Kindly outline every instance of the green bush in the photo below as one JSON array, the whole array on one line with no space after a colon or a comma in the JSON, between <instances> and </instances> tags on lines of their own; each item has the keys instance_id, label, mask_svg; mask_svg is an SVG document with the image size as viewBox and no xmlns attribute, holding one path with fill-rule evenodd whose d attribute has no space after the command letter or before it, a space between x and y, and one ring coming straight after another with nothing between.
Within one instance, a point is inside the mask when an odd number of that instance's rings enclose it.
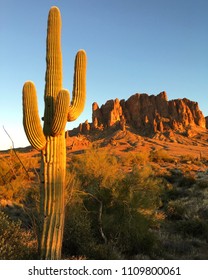
<instances>
[{"instance_id":1,"label":"green bush","mask_svg":"<svg viewBox=\"0 0 208 280\"><path fill-rule=\"evenodd\" d=\"M118 249L113 243L110 242L106 244L95 243L89 248L90 250L90 255L89 259L100 260L119 260L124 259L124 255L122 255L120 251Z\"/></svg>"},{"instance_id":2,"label":"green bush","mask_svg":"<svg viewBox=\"0 0 208 280\"><path fill-rule=\"evenodd\" d=\"M79 203L73 203L73 204L67 207L66 209L65 226L64 230L63 247L63 254L67 256L88 256L89 258L89 251L92 243L94 242L91 227L91 222L83 206Z\"/></svg>"},{"instance_id":3,"label":"green bush","mask_svg":"<svg viewBox=\"0 0 208 280\"><path fill-rule=\"evenodd\" d=\"M133 255L142 253L146 254L150 254L154 247L156 239L150 230L154 223L154 213L161 205L161 194L163 190L162 182L154 177L151 167L147 166L139 170L136 168L130 173L126 175L116 187L112 195L111 202L107 208L103 216L103 224L104 230L109 239L114 242L121 252L127 255Z\"/></svg>"},{"instance_id":4,"label":"green bush","mask_svg":"<svg viewBox=\"0 0 208 280\"><path fill-rule=\"evenodd\" d=\"M123 177L123 173L120 167L118 160L115 156L111 155L109 151L95 149L85 150L85 153L74 159L72 166L75 170L78 175L79 179L86 185L91 185L92 187L107 188Z\"/></svg>"},{"instance_id":5,"label":"green bush","mask_svg":"<svg viewBox=\"0 0 208 280\"><path fill-rule=\"evenodd\" d=\"M167 207L166 212L169 219L176 220L181 220L183 219L185 214L186 214L186 207L184 201L178 200L171 200L170 202L169 200Z\"/></svg>"},{"instance_id":6,"label":"green bush","mask_svg":"<svg viewBox=\"0 0 208 280\"><path fill-rule=\"evenodd\" d=\"M184 175L179 182L178 186L184 188L189 188L193 187L193 186L196 182L195 176L190 174L186 174L188 175Z\"/></svg>"},{"instance_id":7,"label":"green bush","mask_svg":"<svg viewBox=\"0 0 208 280\"><path fill-rule=\"evenodd\" d=\"M30 258L29 255L31 254L30 250L26 245L27 242L29 242L30 236L25 233L21 228L21 223L19 222L15 222L9 219L9 217L1 211L0 212L0 259L3 260L12 260L25 259ZM27 244L28 246L31 244ZM25 240L22 239L25 238Z\"/></svg>"},{"instance_id":8,"label":"green bush","mask_svg":"<svg viewBox=\"0 0 208 280\"><path fill-rule=\"evenodd\" d=\"M131 173L127 173L122 172L121 167L116 157L103 150L92 149L87 151L75 159L71 168L76 174L76 179L72 177L71 185L74 185L74 181L78 181L80 185L73 188L74 190L71 194L71 200L68 217L66 219L66 226L64 246L70 254L86 256L88 259L95 258L101 259L112 258L119 259L122 255L131 256L142 253L151 255L156 243L156 239L151 230L151 228L155 222L154 215L162 204L161 198L164 188L164 181L155 177L155 175L150 166L146 166L140 169L135 165ZM111 255L109 248L113 248Z\"/></svg>"},{"instance_id":9,"label":"green bush","mask_svg":"<svg viewBox=\"0 0 208 280\"><path fill-rule=\"evenodd\" d=\"M184 236L193 236L191 237L206 239L204 240L208 241L208 226L207 221L195 218L194 219L190 219L186 220L178 221L175 226L178 231L179 232Z\"/></svg>"}]
</instances>

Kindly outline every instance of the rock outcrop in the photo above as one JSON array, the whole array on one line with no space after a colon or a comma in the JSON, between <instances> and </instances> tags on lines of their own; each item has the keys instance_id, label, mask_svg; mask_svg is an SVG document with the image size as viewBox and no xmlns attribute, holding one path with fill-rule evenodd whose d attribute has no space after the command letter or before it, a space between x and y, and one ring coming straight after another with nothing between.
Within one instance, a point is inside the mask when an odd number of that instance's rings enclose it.
<instances>
[{"instance_id":1,"label":"rock outcrop","mask_svg":"<svg viewBox=\"0 0 208 280\"><path fill-rule=\"evenodd\" d=\"M206 127L208 130L208 115L206 118L205 116L206 123Z\"/></svg>"},{"instance_id":2,"label":"rock outcrop","mask_svg":"<svg viewBox=\"0 0 208 280\"><path fill-rule=\"evenodd\" d=\"M155 134L153 133L161 132L161 133L172 130L179 132L184 132L192 128L197 127L206 128L206 120L199 108L198 103L189 100L185 98L172 100L168 101L166 92L162 92L157 95L140 94L138 93L133 95L127 100L118 101L120 99L110 100L100 107L95 101L92 106L92 124L88 126L88 129L84 129L85 131L98 130L102 130L109 127L118 127L123 130L125 130L126 126L134 128L140 133L146 135Z\"/></svg>"}]
</instances>

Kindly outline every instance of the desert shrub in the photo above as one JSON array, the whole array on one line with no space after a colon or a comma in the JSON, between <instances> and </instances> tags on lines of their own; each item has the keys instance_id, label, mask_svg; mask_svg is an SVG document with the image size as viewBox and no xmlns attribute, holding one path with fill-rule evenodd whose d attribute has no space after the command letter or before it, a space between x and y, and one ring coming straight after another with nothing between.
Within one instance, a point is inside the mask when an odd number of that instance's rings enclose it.
<instances>
[{"instance_id":1,"label":"desert shrub","mask_svg":"<svg viewBox=\"0 0 208 280\"><path fill-rule=\"evenodd\" d=\"M74 245L73 253L77 252L81 255L87 255L88 258L104 258L109 257L109 247L114 248L112 258L119 258L124 254L129 256L142 253L151 254L156 242L155 237L151 231L151 227L154 223L154 215L162 204L161 195L164 189L164 184L163 180L156 178L150 166L146 166L140 169L135 165L131 173L124 174L116 157L105 151L93 149L76 158L73 162L72 168L76 175L80 185L73 194L71 202L75 199L79 202L80 209L77 214L73 210L67 219L69 223L69 228L68 233L70 246ZM72 237L77 230L80 234L70 240L70 233ZM78 222L84 219L83 223ZM85 231L85 236L82 235Z\"/></svg>"},{"instance_id":2,"label":"desert shrub","mask_svg":"<svg viewBox=\"0 0 208 280\"><path fill-rule=\"evenodd\" d=\"M161 150L155 150L151 151L150 156L150 160L154 162L161 162L161 161L173 163L175 159L165 150L163 149L159 149Z\"/></svg>"},{"instance_id":3,"label":"desert shrub","mask_svg":"<svg viewBox=\"0 0 208 280\"><path fill-rule=\"evenodd\" d=\"M202 199L204 200L200 201L200 204L198 210L198 217L203 220L208 220L208 199L204 198L206 199Z\"/></svg>"},{"instance_id":4,"label":"desert shrub","mask_svg":"<svg viewBox=\"0 0 208 280\"><path fill-rule=\"evenodd\" d=\"M27 191L31 188L31 183L34 179L34 174L28 170L36 169L33 167L37 165L37 158L33 158L21 157L20 155L16 155L13 150L11 150L9 156L4 158L0 158L0 195L0 199L10 200L18 203L23 202L27 194Z\"/></svg>"},{"instance_id":5,"label":"desert shrub","mask_svg":"<svg viewBox=\"0 0 208 280\"><path fill-rule=\"evenodd\" d=\"M10 182L16 178L21 175L24 178L28 178L29 175L30 177L30 169L33 169L37 164L37 158L25 157L25 156L18 153L13 150L10 150L9 154L7 156L3 157L0 158L0 163L1 161L0 168L0 182L2 185Z\"/></svg>"},{"instance_id":6,"label":"desert shrub","mask_svg":"<svg viewBox=\"0 0 208 280\"><path fill-rule=\"evenodd\" d=\"M206 178L205 180L201 179L202 180L198 180L197 183L197 187L200 189L205 190L203 189L208 189L208 181Z\"/></svg>"},{"instance_id":7,"label":"desert shrub","mask_svg":"<svg viewBox=\"0 0 208 280\"><path fill-rule=\"evenodd\" d=\"M180 200L174 200L176 201L171 200L171 202L170 200L167 206L166 213L168 218L174 220L179 220L183 219L183 218L186 213L186 207L184 202Z\"/></svg>"},{"instance_id":8,"label":"desert shrub","mask_svg":"<svg viewBox=\"0 0 208 280\"><path fill-rule=\"evenodd\" d=\"M149 153L147 152L143 153L145 152L137 152L135 155L135 159L136 163L144 163L148 162L149 158Z\"/></svg>"},{"instance_id":9,"label":"desert shrub","mask_svg":"<svg viewBox=\"0 0 208 280\"><path fill-rule=\"evenodd\" d=\"M104 259L105 260L119 260L124 258L124 257L118 249L113 243L110 242L106 244L96 243L95 242L91 248L90 246L90 259L100 260Z\"/></svg>"},{"instance_id":10,"label":"desert shrub","mask_svg":"<svg viewBox=\"0 0 208 280\"><path fill-rule=\"evenodd\" d=\"M1 186L8 182L12 180L13 177L14 179L14 175L12 171L13 170L10 170L9 164L7 159L5 158L0 158L0 184Z\"/></svg>"},{"instance_id":11,"label":"desert shrub","mask_svg":"<svg viewBox=\"0 0 208 280\"><path fill-rule=\"evenodd\" d=\"M117 157L110 154L110 151L106 151L101 149L99 150L95 148L88 150L83 154L76 158L71 168L75 168L79 178L82 182L86 182L86 185L92 185L96 184L96 186L107 188L112 185L112 183L123 176L122 172L120 169L119 163Z\"/></svg>"},{"instance_id":12,"label":"desert shrub","mask_svg":"<svg viewBox=\"0 0 208 280\"><path fill-rule=\"evenodd\" d=\"M31 186L29 181L22 178L22 176L18 176L16 179L11 182L6 184L0 188L0 198L3 199L17 202L18 203L22 203L25 199L27 192L30 188L30 186Z\"/></svg>"},{"instance_id":13,"label":"desert shrub","mask_svg":"<svg viewBox=\"0 0 208 280\"><path fill-rule=\"evenodd\" d=\"M103 218L103 229L108 239L123 255L130 256L142 253L146 254L150 254L153 249L156 240L154 234L150 232L151 222L148 218L141 214L136 211L136 209L131 209L131 208L120 203L120 205L114 205L114 209L109 209Z\"/></svg>"},{"instance_id":14,"label":"desert shrub","mask_svg":"<svg viewBox=\"0 0 208 280\"><path fill-rule=\"evenodd\" d=\"M179 260L180 259L193 259L194 252L192 252L196 249L195 246L194 247L192 243L194 243L194 239L186 239L179 233L175 232L171 233L172 232L161 233L161 254L160 258L163 259L169 259L167 260L175 259Z\"/></svg>"},{"instance_id":15,"label":"desert shrub","mask_svg":"<svg viewBox=\"0 0 208 280\"><path fill-rule=\"evenodd\" d=\"M171 181L172 186L173 187L166 191L166 200L170 201L171 200L176 200L184 197L184 198L192 194L190 193L194 191L195 191L196 180L194 175L187 173L189 174L183 174L180 172L178 172L178 175L173 173L173 170L171 170L172 174L171 175L166 177L166 178L170 183Z\"/></svg>"},{"instance_id":16,"label":"desert shrub","mask_svg":"<svg viewBox=\"0 0 208 280\"><path fill-rule=\"evenodd\" d=\"M65 223L63 243L63 254L69 256L89 256L90 251L89 253L90 248L94 242L91 227L91 222L89 217L86 211L81 203L76 202L71 205L67 206L66 211Z\"/></svg>"},{"instance_id":17,"label":"desert shrub","mask_svg":"<svg viewBox=\"0 0 208 280\"><path fill-rule=\"evenodd\" d=\"M121 156L119 162L124 166L129 167L133 167L135 165L139 165L144 164L148 161L149 153L140 152L134 153L129 152Z\"/></svg>"},{"instance_id":18,"label":"desert shrub","mask_svg":"<svg viewBox=\"0 0 208 280\"><path fill-rule=\"evenodd\" d=\"M155 238L150 229L153 224L155 211L161 206L161 194L163 190L162 181L155 178L152 169L148 166L141 169L136 168L130 173L125 176L114 190L111 201L103 216L104 224L103 222L104 229L108 237L120 248L121 252L130 255L138 254L142 252L150 254L154 246Z\"/></svg>"},{"instance_id":19,"label":"desert shrub","mask_svg":"<svg viewBox=\"0 0 208 280\"><path fill-rule=\"evenodd\" d=\"M184 187L189 188L193 186L196 182L195 176L190 174L187 174L183 176L179 182L178 186L180 187Z\"/></svg>"},{"instance_id":20,"label":"desert shrub","mask_svg":"<svg viewBox=\"0 0 208 280\"><path fill-rule=\"evenodd\" d=\"M34 250L34 243L30 249L29 244L29 240L31 240L31 238L30 234L26 234L26 232L23 232L21 228L21 224L19 221L15 222L9 219L9 218L6 214L1 211L0 212L0 259L3 260L7 260L28 259L31 254L31 250Z\"/></svg>"},{"instance_id":21,"label":"desert shrub","mask_svg":"<svg viewBox=\"0 0 208 280\"><path fill-rule=\"evenodd\" d=\"M99 239L101 239L96 235L96 231L93 227L93 221L91 215L89 215L84 206L76 202L76 203L67 207L66 212L65 225L63 243L63 255L69 258L74 258L99 259L120 259L119 251L118 253L112 244L101 243Z\"/></svg>"},{"instance_id":22,"label":"desert shrub","mask_svg":"<svg viewBox=\"0 0 208 280\"><path fill-rule=\"evenodd\" d=\"M201 238L206 240L207 242L208 240L208 226L207 221L196 218L192 219L190 219L179 221L177 222L175 226L178 232L180 232L184 237L189 236Z\"/></svg>"},{"instance_id":23,"label":"desert shrub","mask_svg":"<svg viewBox=\"0 0 208 280\"><path fill-rule=\"evenodd\" d=\"M164 198L166 201L173 200L177 199L180 195L180 191L181 193L180 189L176 188L176 186L174 186L171 182L171 185L172 187L168 189L167 190L165 194L164 195L165 197ZM168 180L169 182L169 177Z\"/></svg>"},{"instance_id":24,"label":"desert shrub","mask_svg":"<svg viewBox=\"0 0 208 280\"><path fill-rule=\"evenodd\" d=\"M80 194L81 189L80 188L80 181L75 171L73 170L67 170L66 177L66 187L65 191L66 195L65 194L66 199L65 202L67 206L75 203L78 202L82 201Z\"/></svg>"}]
</instances>

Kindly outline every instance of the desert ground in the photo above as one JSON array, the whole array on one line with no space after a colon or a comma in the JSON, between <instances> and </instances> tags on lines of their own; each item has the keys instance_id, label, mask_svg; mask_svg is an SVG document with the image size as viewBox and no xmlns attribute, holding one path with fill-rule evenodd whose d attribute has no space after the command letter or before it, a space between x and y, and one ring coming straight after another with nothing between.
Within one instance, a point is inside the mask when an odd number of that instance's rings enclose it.
<instances>
[{"instance_id":1,"label":"desert ground","mask_svg":"<svg viewBox=\"0 0 208 280\"><path fill-rule=\"evenodd\" d=\"M68 182L66 194L66 231L63 246L63 258L68 259L128 259L208 259L208 222L208 130L195 128L188 136L174 132L166 133L157 133L151 137L141 136L137 132L127 128L126 131L111 128L100 132L96 132L85 135L70 136L70 132L66 133L67 155L67 174ZM29 146L29 147L14 149L0 152L1 171L1 187L0 194L1 212L5 213L10 222L4 222L8 227L17 228L22 237L24 250L20 255L16 254L18 247L15 242L11 243L11 254L5 254L3 249L0 249L0 259L25 258L37 258L38 191L40 182L40 153ZM123 233L121 228L109 229L111 218L114 223L119 219L114 212L118 206L124 209L125 202L135 216L130 227ZM147 200L154 196L154 192L161 202L146 206L141 199L136 202L122 197L119 187L125 189L128 181L128 187L127 198L138 182L138 193ZM97 220L96 215L100 210L97 204L102 202L103 209L100 213L101 220ZM136 236L139 230L138 243L132 244L131 234ZM142 223L141 214L149 221L147 229ZM121 246L122 238L129 239L129 243ZM1 247L5 249L6 244L2 243ZM90 251L86 244L91 244ZM151 189L145 190L145 185ZM122 225L127 226L125 220ZM164 190L158 193L159 188ZM0 231L2 235L6 233Z\"/></svg>"}]
</instances>

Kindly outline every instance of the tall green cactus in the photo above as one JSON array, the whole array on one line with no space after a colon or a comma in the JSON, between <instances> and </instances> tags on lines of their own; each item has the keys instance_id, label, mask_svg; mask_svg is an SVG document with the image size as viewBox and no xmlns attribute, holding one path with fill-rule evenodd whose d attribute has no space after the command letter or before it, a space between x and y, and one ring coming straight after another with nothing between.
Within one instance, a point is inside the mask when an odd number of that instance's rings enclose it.
<instances>
[{"instance_id":1,"label":"tall green cactus","mask_svg":"<svg viewBox=\"0 0 208 280\"><path fill-rule=\"evenodd\" d=\"M46 62L47 66L45 80L45 91L44 98L45 104L44 121L44 125L42 130L41 122L39 117L35 85L29 81L24 84L23 91L23 123L26 135L29 141L34 148L41 151L41 175L40 198L40 206L41 226L39 244L40 255L41 259L61 259L62 238L63 240L65 197L64 199L66 164L66 153L65 128L67 121L73 121L80 115L84 108L86 93L86 55L85 51L81 50L77 53L75 61L74 72L73 97L71 103L69 99L69 92L62 88L62 64L61 41L61 16L58 7L52 7L49 12L48 21L46 56Z\"/></svg>"}]
</instances>

